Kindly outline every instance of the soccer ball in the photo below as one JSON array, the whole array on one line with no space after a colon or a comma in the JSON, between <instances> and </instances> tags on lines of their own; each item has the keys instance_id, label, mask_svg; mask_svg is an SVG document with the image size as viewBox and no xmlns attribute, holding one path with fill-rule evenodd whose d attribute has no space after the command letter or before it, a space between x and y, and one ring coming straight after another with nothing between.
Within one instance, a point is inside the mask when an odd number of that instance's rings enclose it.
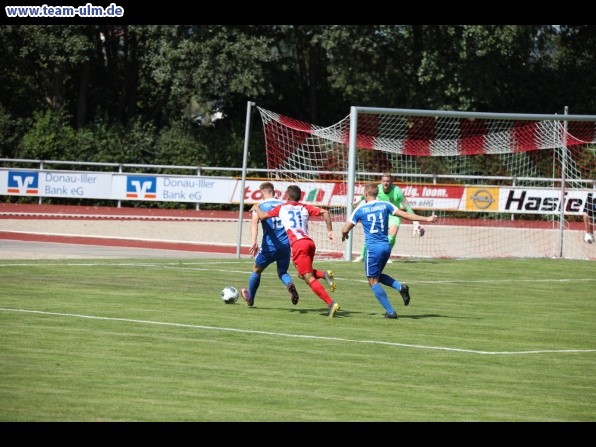
<instances>
[{"instance_id":1,"label":"soccer ball","mask_svg":"<svg viewBox=\"0 0 596 447\"><path fill-rule=\"evenodd\" d=\"M413 235L416 237L420 237L424 236L425 232L425 230L423 226L418 222L416 220L413 225Z\"/></svg>"},{"instance_id":2,"label":"soccer ball","mask_svg":"<svg viewBox=\"0 0 596 447\"><path fill-rule=\"evenodd\" d=\"M237 289L236 288L231 286L226 286L221 292L221 298L225 304L235 304L239 297L239 293Z\"/></svg>"},{"instance_id":3,"label":"soccer ball","mask_svg":"<svg viewBox=\"0 0 596 447\"><path fill-rule=\"evenodd\" d=\"M590 244L594 242L594 238L592 234L588 233L585 233L584 238L584 240L585 242Z\"/></svg>"}]
</instances>

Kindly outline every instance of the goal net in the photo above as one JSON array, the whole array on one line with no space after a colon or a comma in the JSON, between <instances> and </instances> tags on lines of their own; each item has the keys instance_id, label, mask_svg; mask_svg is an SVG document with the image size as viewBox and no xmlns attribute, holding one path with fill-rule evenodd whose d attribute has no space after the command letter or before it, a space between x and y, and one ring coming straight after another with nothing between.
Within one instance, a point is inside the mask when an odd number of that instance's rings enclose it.
<instances>
[{"instance_id":1,"label":"goal net","mask_svg":"<svg viewBox=\"0 0 596 447\"><path fill-rule=\"evenodd\" d=\"M315 239L318 256L351 259L359 254L363 243L362 229L357 225L348 242L341 244L340 231L353 209L353 199L361 195L367 182L380 183L381 175L388 172L403 190L412 208L420 214L437 214L440 218L433 224L424 225L427 233L422 237L415 236L411 222L403 219L391 257L468 258L521 258L552 257L596 259L596 244L585 243L583 217L588 195L596 193L596 115L552 115L500 114L352 107L350 114L333 126L323 127L284 116L258 107L263 124L269 178L282 193L288 183L297 183L303 190L303 201L328 208L332 215L337 241L328 241L323 220L311 221L309 231Z\"/></svg>"}]
</instances>

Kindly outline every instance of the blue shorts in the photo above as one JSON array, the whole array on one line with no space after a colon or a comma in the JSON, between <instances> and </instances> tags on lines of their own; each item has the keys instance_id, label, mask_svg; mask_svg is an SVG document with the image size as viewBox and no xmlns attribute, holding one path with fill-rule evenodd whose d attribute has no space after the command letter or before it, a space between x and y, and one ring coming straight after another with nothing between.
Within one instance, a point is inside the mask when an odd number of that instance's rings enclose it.
<instances>
[{"instance_id":1,"label":"blue shorts","mask_svg":"<svg viewBox=\"0 0 596 447\"><path fill-rule=\"evenodd\" d=\"M367 249L364 260L364 270L367 277L379 278L391 254L391 247L388 243L381 246L377 246L367 247Z\"/></svg>"},{"instance_id":2,"label":"blue shorts","mask_svg":"<svg viewBox=\"0 0 596 447\"><path fill-rule=\"evenodd\" d=\"M255 265L263 269L267 267L271 264L275 262L277 263L277 269L283 273L287 272L290 264L290 258L291 250L288 245L287 249L280 249L273 251L259 251L255 259Z\"/></svg>"}]
</instances>

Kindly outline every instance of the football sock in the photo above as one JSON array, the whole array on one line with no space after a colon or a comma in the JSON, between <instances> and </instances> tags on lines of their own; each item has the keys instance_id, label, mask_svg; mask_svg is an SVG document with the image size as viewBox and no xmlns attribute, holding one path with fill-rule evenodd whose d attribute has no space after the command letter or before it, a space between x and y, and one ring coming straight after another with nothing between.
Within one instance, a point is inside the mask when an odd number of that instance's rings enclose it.
<instances>
[{"instance_id":1,"label":"football sock","mask_svg":"<svg viewBox=\"0 0 596 447\"><path fill-rule=\"evenodd\" d=\"M317 279L323 279L325 276L325 271L318 270L314 269L313 272L313 276Z\"/></svg>"},{"instance_id":2,"label":"football sock","mask_svg":"<svg viewBox=\"0 0 596 447\"><path fill-rule=\"evenodd\" d=\"M311 290L329 306L333 301L326 291L325 287L316 279L311 282L309 286L310 286Z\"/></svg>"},{"instance_id":3,"label":"football sock","mask_svg":"<svg viewBox=\"0 0 596 447\"><path fill-rule=\"evenodd\" d=\"M380 283L377 283L370 288L378 301L389 314L392 314L394 311L386 293L384 289Z\"/></svg>"},{"instance_id":4,"label":"football sock","mask_svg":"<svg viewBox=\"0 0 596 447\"><path fill-rule=\"evenodd\" d=\"M253 271L249 279L248 286L249 293L251 298L254 299L255 297L260 284L261 277L262 276L254 272Z\"/></svg>"},{"instance_id":5,"label":"football sock","mask_svg":"<svg viewBox=\"0 0 596 447\"><path fill-rule=\"evenodd\" d=\"M391 287L399 291L401 290L401 283L390 276L384 273L382 273L379 278L380 283L387 286Z\"/></svg>"},{"instance_id":6,"label":"football sock","mask_svg":"<svg viewBox=\"0 0 596 447\"><path fill-rule=\"evenodd\" d=\"M292 279L290 275L286 272L284 273L279 275L279 277L283 283L287 286L291 283L292 283Z\"/></svg>"}]
</instances>

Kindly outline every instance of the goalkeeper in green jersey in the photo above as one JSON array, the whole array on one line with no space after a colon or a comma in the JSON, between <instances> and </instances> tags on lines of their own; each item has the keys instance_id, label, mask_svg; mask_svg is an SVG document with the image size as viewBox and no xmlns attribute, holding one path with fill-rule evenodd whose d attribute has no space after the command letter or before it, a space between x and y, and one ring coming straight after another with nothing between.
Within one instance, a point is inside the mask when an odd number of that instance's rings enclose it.
<instances>
[{"instance_id":1,"label":"goalkeeper in green jersey","mask_svg":"<svg viewBox=\"0 0 596 447\"><path fill-rule=\"evenodd\" d=\"M414 213L404 194L403 190L398 186L393 184L393 178L391 174L382 174L381 182L378 186L378 193L377 200L390 202L400 209L404 209L410 213ZM395 245L397 234L401 222L401 218L392 214L389 218L388 240L391 248ZM356 258L353 262L362 262L366 254L366 245L363 245L360 256ZM364 200L364 196L360 196L354 203L355 207L359 206ZM418 228L422 235L424 231L419 222L415 221L414 228ZM387 263L392 263L390 258Z\"/></svg>"}]
</instances>

